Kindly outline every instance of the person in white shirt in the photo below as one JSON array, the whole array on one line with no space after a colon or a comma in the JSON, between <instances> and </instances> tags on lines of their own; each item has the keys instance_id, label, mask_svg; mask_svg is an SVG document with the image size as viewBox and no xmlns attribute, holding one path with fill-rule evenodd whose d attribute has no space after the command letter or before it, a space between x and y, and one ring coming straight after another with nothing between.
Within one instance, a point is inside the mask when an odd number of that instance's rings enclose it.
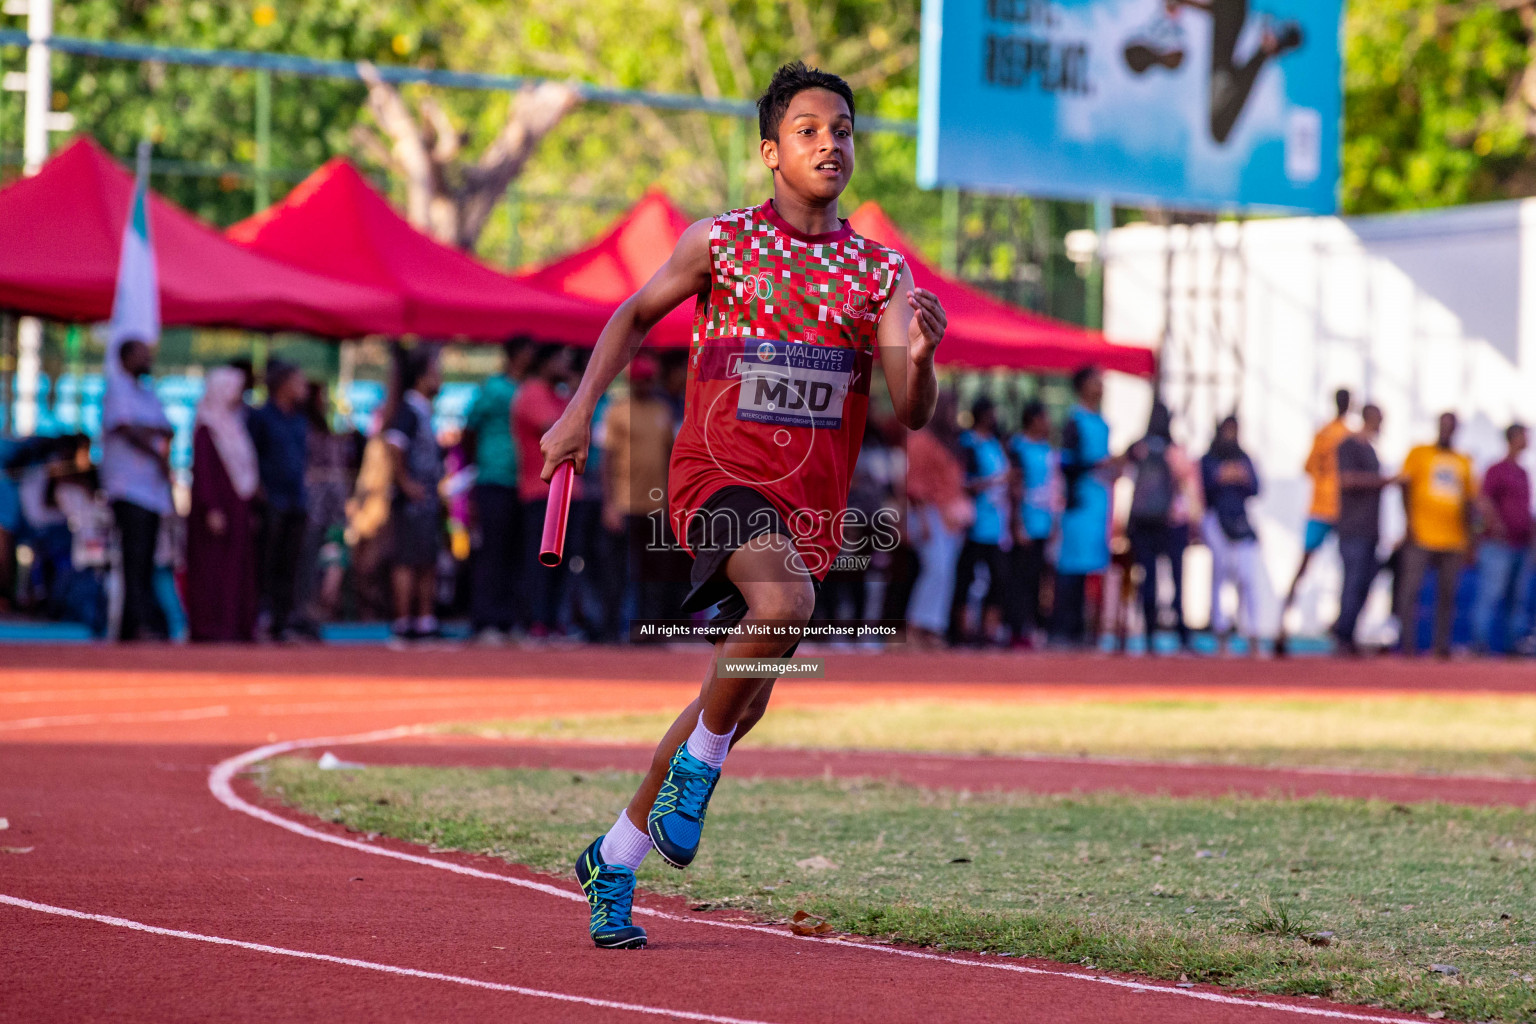
<instances>
[{"instance_id":1,"label":"person in white shirt","mask_svg":"<svg viewBox=\"0 0 1536 1024\"><path fill-rule=\"evenodd\" d=\"M106 388L103 401L101 483L112 507L119 533L124 591L119 638L128 641L163 631L156 626L160 616L154 592L155 549L161 517L172 514L169 455L173 429L151 385L144 380L153 366L153 349L145 341L131 337L107 355Z\"/></svg>"}]
</instances>

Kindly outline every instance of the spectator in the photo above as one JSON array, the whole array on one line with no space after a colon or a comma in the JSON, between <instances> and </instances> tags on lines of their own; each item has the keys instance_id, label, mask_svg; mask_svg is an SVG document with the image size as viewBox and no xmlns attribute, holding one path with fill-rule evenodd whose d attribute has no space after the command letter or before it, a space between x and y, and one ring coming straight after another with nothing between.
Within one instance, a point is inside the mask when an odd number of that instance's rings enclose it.
<instances>
[{"instance_id":1,"label":"spectator","mask_svg":"<svg viewBox=\"0 0 1536 1024\"><path fill-rule=\"evenodd\" d=\"M362 614L393 617L393 598L388 577L389 535L388 525L394 492L393 475L393 449L383 436L388 417L380 415L375 432L363 445L352 495L347 504L345 537L349 576L354 600ZM397 395L384 409L392 415L400 400Z\"/></svg>"},{"instance_id":2,"label":"spectator","mask_svg":"<svg viewBox=\"0 0 1536 1024\"><path fill-rule=\"evenodd\" d=\"M1021 415L1021 431L1010 440L1009 454L1016 473L1016 493L1018 512L1014 526L1014 543L1009 560L1009 569L1016 591L1012 604L1012 631L1015 644L1026 647L1033 646L1035 632L1042 623L1041 589L1047 565L1047 546L1055 532L1060 501L1060 459L1050 442L1051 423L1045 404L1035 399L1026 404Z\"/></svg>"},{"instance_id":3,"label":"spectator","mask_svg":"<svg viewBox=\"0 0 1536 1024\"><path fill-rule=\"evenodd\" d=\"M1338 480L1337 449L1352 432L1346 421L1353 401L1349 390L1340 389L1335 394L1336 416L1316 434L1304 468L1313 485L1313 496L1305 531L1302 557L1280 610L1280 623L1275 645L1277 658L1286 655L1288 645L1285 617L1294 600L1297 590L1314 554L1334 531L1340 512L1340 488Z\"/></svg>"},{"instance_id":4,"label":"spectator","mask_svg":"<svg viewBox=\"0 0 1536 1024\"><path fill-rule=\"evenodd\" d=\"M155 553L161 518L172 514L169 455L173 429L151 385L143 381L153 366L153 348L143 340L130 337L108 352L102 414L102 484L113 509L118 530L123 589L118 638L130 641L153 635L165 636L165 623L154 591Z\"/></svg>"},{"instance_id":5,"label":"spectator","mask_svg":"<svg viewBox=\"0 0 1536 1024\"><path fill-rule=\"evenodd\" d=\"M305 531L299 567L296 603L298 624L294 627L317 639L319 623L335 616L346 568L345 528L347 520L347 504L361 457L360 437L355 430L336 431L332 429L329 387L323 380L310 380L305 406L308 423L308 458L305 480L308 503Z\"/></svg>"},{"instance_id":6,"label":"spectator","mask_svg":"<svg viewBox=\"0 0 1536 1024\"><path fill-rule=\"evenodd\" d=\"M441 388L441 374L434 351L424 345L411 349L401 349L397 357L400 395L384 432L393 466L394 491L390 513L391 588L394 614L392 633L400 640L426 639L437 636L440 628L434 613L438 562L443 532L442 505L439 489L444 473L443 456L432 427L432 402Z\"/></svg>"},{"instance_id":7,"label":"spectator","mask_svg":"<svg viewBox=\"0 0 1536 1024\"><path fill-rule=\"evenodd\" d=\"M1148 654L1155 652L1154 638L1160 621L1158 566L1160 559L1167 559L1172 585L1172 618L1181 649L1189 648L1189 632L1183 611L1183 565L1191 522L1201 519L1204 504L1199 472L1181 446L1173 441L1171 412L1160 400L1153 405L1146 436L1131 449L1130 462L1136 473L1127 531L1135 564L1141 568L1140 596Z\"/></svg>"},{"instance_id":8,"label":"spectator","mask_svg":"<svg viewBox=\"0 0 1536 1024\"><path fill-rule=\"evenodd\" d=\"M304 410L310 386L298 366L276 359L269 361L266 372L268 402L248 415L248 426L257 457L261 490L261 520L258 534L259 584L263 609L268 619L268 634L274 639L291 639L297 593L297 576L308 517L306 484L309 424Z\"/></svg>"},{"instance_id":9,"label":"spectator","mask_svg":"<svg viewBox=\"0 0 1536 1024\"><path fill-rule=\"evenodd\" d=\"M877 550L895 540L892 532L880 522L881 510L889 504L893 461L876 417L872 416L865 421L864 440L850 478L847 512L839 520L840 548L837 558L825 577L813 611L812 622L854 621L863 622L870 605L872 572Z\"/></svg>"},{"instance_id":10,"label":"spectator","mask_svg":"<svg viewBox=\"0 0 1536 1024\"><path fill-rule=\"evenodd\" d=\"M11 460L23 443L15 439L0 436L0 466L5 467L6 472L0 472L0 612L9 612L12 606L11 596L14 592L14 579L16 536L22 524L22 519L16 479L10 469Z\"/></svg>"},{"instance_id":11,"label":"spectator","mask_svg":"<svg viewBox=\"0 0 1536 1024\"><path fill-rule=\"evenodd\" d=\"M878 418L878 427L884 439L889 482L882 514L883 530L876 533L872 565L881 575L884 581L879 618L886 623L904 622L920 564L911 536L908 487L908 432L894 416L882 414Z\"/></svg>"},{"instance_id":12,"label":"spectator","mask_svg":"<svg viewBox=\"0 0 1536 1024\"><path fill-rule=\"evenodd\" d=\"M1383 476L1374 445L1379 436L1383 417L1380 408L1370 403L1361 409L1362 430L1339 444L1336 457L1340 499L1336 528L1343 567L1343 579L1339 617L1333 631L1340 653L1351 656L1358 653L1355 637L1359 617L1381 565L1378 554L1381 492L1392 480Z\"/></svg>"},{"instance_id":13,"label":"spectator","mask_svg":"<svg viewBox=\"0 0 1536 1024\"><path fill-rule=\"evenodd\" d=\"M667 567L658 561L666 556L661 530L666 517L666 485L675 424L670 403L657 393L657 361L642 353L631 362L628 371L628 393L610 404L604 422L606 448L602 465L604 479L602 519L606 580L604 638L612 643L623 637L623 611L632 602L636 619L675 618L683 596L668 579Z\"/></svg>"},{"instance_id":14,"label":"spectator","mask_svg":"<svg viewBox=\"0 0 1536 1024\"><path fill-rule=\"evenodd\" d=\"M1203 526L1204 539L1212 554L1211 625L1224 652L1231 632L1231 621L1222 602L1224 584L1231 582L1238 592L1238 623L1252 655L1258 654L1257 588L1260 554L1258 540L1247 513L1247 501L1259 493L1259 482L1253 462L1239 444L1239 421L1231 415L1220 423L1208 454L1200 462L1206 508Z\"/></svg>"},{"instance_id":15,"label":"spectator","mask_svg":"<svg viewBox=\"0 0 1536 1024\"><path fill-rule=\"evenodd\" d=\"M585 639L600 637L604 632L606 581L598 578L596 567L602 544L602 502L601 483L605 478L606 440L603 429L612 393L606 392L598 397L589 425L591 441L582 477L588 482L573 493L568 516L563 567L565 587L559 601L555 620L562 635ZM584 372L591 352L572 349L569 370L564 380L555 386L562 397L573 394Z\"/></svg>"},{"instance_id":16,"label":"spectator","mask_svg":"<svg viewBox=\"0 0 1536 1024\"><path fill-rule=\"evenodd\" d=\"M6 468L21 470L19 495L21 535L33 554L28 578L21 581L23 593L40 595L40 610L53 619L85 623L97 636L105 631L105 602L100 580L87 558L77 562L76 551L99 542L99 519L95 497L99 483L90 458L90 439L82 434L62 437L36 437L24 442Z\"/></svg>"},{"instance_id":17,"label":"spectator","mask_svg":"<svg viewBox=\"0 0 1536 1024\"><path fill-rule=\"evenodd\" d=\"M472 626L480 642L496 646L506 641L518 619L516 604L522 567L523 530L518 492L518 451L511 429L511 409L532 352L530 339L521 335L505 343L503 372L488 378L477 392L466 417L462 442L464 452L477 471L471 496L473 552L470 603Z\"/></svg>"},{"instance_id":18,"label":"spectator","mask_svg":"<svg viewBox=\"0 0 1536 1024\"><path fill-rule=\"evenodd\" d=\"M671 406L675 430L681 426L685 415L687 377L689 359L687 352L666 352L658 356L660 389L659 396Z\"/></svg>"},{"instance_id":19,"label":"spectator","mask_svg":"<svg viewBox=\"0 0 1536 1024\"><path fill-rule=\"evenodd\" d=\"M540 639L556 632L558 612L568 572L569 559L556 568L543 567L538 558L550 486L541 479L544 461L538 442L567 406L569 392L563 389L571 370L571 353L566 347L549 343L536 350L529 367L529 379L520 387L513 405L513 426L519 449L519 495L523 509L524 547L524 574L530 635ZM582 482L578 476L573 485L573 499L579 496Z\"/></svg>"},{"instance_id":20,"label":"spectator","mask_svg":"<svg viewBox=\"0 0 1536 1024\"><path fill-rule=\"evenodd\" d=\"M207 373L203 396L196 409L193 449L191 506L187 529L187 607L190 638L195 641L248 642L254 637L258 606L255 524L252 504L260 484L256 452L243 416L243 376L236 367L217 367Z\"/></svg>"},{"instance_id":21,"label":"spectator","mask_svg":"<svg viewBox=\"0 0 1536 1024\"><path fill-rule=\"evenodd\" d=\"M1531 489L1529 476L1519 460L1529 444L1525 426L1513 423L1506 431L1507 456L1486 471L1479 501L1487 533L1478 550L1478 587L1473 617L1473 643L1475 651L1486 654L1492 646L1494 623L1502 612L1506 636L1498 648L1509 652L1518 641L1526 620L1525 606L1529 585L1529 562L1532 536Z\"/></svg>"},{"instance_id":22,"label":"spectator","mask_svg":"<svg viewBox=\"0 0 1536 1024\"><path fill-rule=\"evenodd\" d=\"M1459 575L1466 562L1476 492L1470 459L1451 448L1458 425L1456 415L1448 411L1439 417L1437 443L1411 449L1402 469L1403 494L1409 533L1402 551L1398 583L1403 653L1413 657L1419 653L1418 605L1426 573L1433 568L1437 579L1433 639L1436 655L1449 657Z\"/></svg>"},{"instance_id":23,"label":"spectator","mask_svg":"<svg viewBox=\"0 0 1536 1024\"><path fill-rule=\"evenodd\" d=\"M964 534L974 518L974 507L965 489L953 392L940 391L933 417L927 427L912 434L908 442L908 496L912 505L910 531L919 555L919 568L907 609L907 618L914 642L923 649L939 646L948 627L954 589L956 563Z\"/></svg>"},{"instance_id":24,"label":"spectator","mask_svg":"<svg viewBox=\"0 0 1536 1024\"><path fill-rule=\"evenodd\" d=\"M244 405L243 396L256 388L257 378L252 358L242 356L231 360L227 365L241 373L242 416L248 416L251 410L248 406Z\"/></svg>"},{"instance_id":25,"label":"spectator","mask_svg":"<svg viewBox=\"0 0 1536 1024\"><path fill-rule=\"evenodd\" d=\"M1085 366L1072 375L1072 386L1076 400L1065 424L1060 457L1066 492L1066 506L1061 519L1061 547L1057 568L1053 631L1057 641L1068 646L1081 646L1089 641L1087 577L1106 572L1110 563L1110 487L1123 468L1123 460L1110 457L1108 424L1101 413L1104 389L1103 372L1096 366Z\"/></svg>"},{"instance_id":26,"label":"spectator","mask_svg":"<svg viewBox=\"0 0 1536 1024\"><path fill-rule=\"evenodd\" d=\"M997 434L995 405L989 398L981 397L972 406L972 427L960 436L965 486L971 497L974 516L959 555L950 610L947 639L951 645L983 641L990 636L989 617L1000 618L1004 608L1006 587L1005 547L1011 548L1011 515L1008 503L1009 464L1003 444ZM978 563L986 565L989 579L975 633L966 624L971 587Z\"/></svg>"}]
</instances>

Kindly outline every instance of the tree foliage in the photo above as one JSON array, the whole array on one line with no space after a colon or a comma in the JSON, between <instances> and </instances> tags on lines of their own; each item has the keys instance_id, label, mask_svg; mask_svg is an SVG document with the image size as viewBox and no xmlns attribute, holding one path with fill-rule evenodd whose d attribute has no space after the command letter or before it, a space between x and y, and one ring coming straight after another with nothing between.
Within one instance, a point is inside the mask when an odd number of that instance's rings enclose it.
<instances>
[{"instance_id":1,"label":"tree foliage","mask_svg":"<svg viewBox=\"0 0 1536 1024\"><path fill-rule=\"evenodd\" d=\"M551 0L400 0L386 4L362 0L68 0L57 5L58 34L201 48L253 49L318 57L582 80L616 88L752 100L778 63L801 57L842 72L855 86L860 114L905 119L916 117L919 0ZM736 200L758 202L770 185L757 154L756 124L739 118L596 103L578 107L556 126L518 177L522 214L515 246L509 217L491 215L479 237L479 251L497 259L547 257L582 241L650 186L665 188L690 214L702 216ZM254 77L250 72L123 62L55 54L56 98L76 115L78 130L93 135L115 154L126 158L146 130L155 141L157 159L205 165L249 165L255 156ZM363 84L279 75L274 78L273 163L281 172L273 193L336 153L348 153L393 187L403 208L408 198L404 184L354 128L375 125ZM936 237L938 199L914 187L915 142L911 138L860 133L858 173L846 207L877 197L923 238ZM513 96L412 86L399 90L410 107L434 106L459 134L466 153L489 147L506 124ZM161 173L155 186L214 222L228 223L251 212L250 181L238 176L192 177ZM0 101L0 136L13 150L20 138L20 98ZM19 67L20 49L0 53L9 67Z\"/></svg>"},{"instance_id":2,"label":"tree foliage","mask_svg":"<svg viewBox=\"0 0 1536 1024\"><path fill-rule=\"evenodd\" d=\"M616 88L751 100L780 62L801 57L844 74L855 86L860 116L916 118L919 0L393 0L60 0L56 16L58 34L191 47L261 50L326 58L582 80ZM1345 30L1344 206L1349 213L1399 209L1517 196L1536 191L1536 62L1532 62L1536 0L1349 0ZM758 158L756 124L741 118L586 102L565 115L516 173L517 204L488 205L498 188L483 189L474 232L480 254L505 262L547 258L584 241L649 187L662 187L693 216L764 197L770 181ZM124 158L147 132L162 162L248 169L255 157L255 75L241 71L55 55L55 105L75 113L78 127ZM1071 317L1077 304L1071 272L1057 251L1061 231L1084 224L1083 211L1071 205L968 195L962 204L956 254L967 278L994 282L1006 296ZM348 153L408 207L409 189L378 148L363 141L377 123L363 83L278 75L273 81L273 195L335 153ZM933 258L941 251L940 198L914 185L915 140L900 135L859 133L857 171L844 210L877 198ZM414 111L432 110L432 136L449 137L465 152L483 152L506 127L514 95L410 86L398 92ZM228 223L253 211L249 176L158 173L155 186L215 223ZM0 93L0 149L14 162L21 139L21 96ZM0 50L7 71L21 67L22 50Z\"/></svg>"},{"instance_id":3,"label":"tree foliage","mask_svg":"<svg viewBox=\"0 0 1536 1024\"><path fill-rule=\"evenodd\" d=\"M1345 40L1346 91L1343 195L1347 212L1367 212L1446 205L1529 194L1536 185L1536 154L1531 143L1536 131L1536 68L1531 58L1534 4L1495 0L1451 4L1430 0L1352 0L1348 9Z\"/></svg>"},{"instance_id":4,"label":"tree foliage","mask_svg":"<svg viewBox=\"0 0 1536 1024\"><path fill-rule=\"evenodd\" d=\"M73 112L79 132L90 134L118 157L130 157L140 137L152 138L157 160L207 166L249 166L255 158L255 75L249 71L121 61L56 53L53 58L55 106ZM65 0L56 4L55 31L61 35L209 49L252 49L333 59L397 61L398 11L410 3L379 4L366 0L312 0L275 4L190 0ZM276 75L273 82L273 164L306 172L347 147L347 134L355 123L366 92L361 83ZM236 175L195 176L161 173L154 186L213 222L228 223L253 212L249 180ZM0 112L0 135L8 150L20 149L22 105L18 94ZM7 68L18 67L23 51L9 48L4 53ZM418 59L436 59L429 46L416 52Z\"/></svg>"}]
</instances>

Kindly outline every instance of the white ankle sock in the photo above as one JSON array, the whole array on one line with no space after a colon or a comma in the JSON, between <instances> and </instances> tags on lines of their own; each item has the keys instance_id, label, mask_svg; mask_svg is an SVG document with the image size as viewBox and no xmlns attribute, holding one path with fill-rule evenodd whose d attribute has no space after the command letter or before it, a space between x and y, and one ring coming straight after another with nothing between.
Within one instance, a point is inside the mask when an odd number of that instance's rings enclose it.
<instances>
[{"instance_id":1,"label":"white ankle sock","mask_svg":"<svg viewBox=\"0 0 1536 1024\"><path fill-rule=\"evenodd\" d=\"M708 730L703 723L702 712L698 721L686 744L688 750L691 755L716 769L722 767L730 748L730 742L736 731L735 726L726 734L716 734Z\"/></svg>"},{"instance_id":2,"label":"white ankle sock","mask_svg":"<svg viewBox=\"0 0 1536 1024\"><path fill-rule=\"evenodd\" d=\"M654 845L649 835L636 827L630 820L626 811L621 811L615 824L605 836L600 847L600 855L603 863L624 865L632 870L637 870Z\"/></svg>"}]
</instances>

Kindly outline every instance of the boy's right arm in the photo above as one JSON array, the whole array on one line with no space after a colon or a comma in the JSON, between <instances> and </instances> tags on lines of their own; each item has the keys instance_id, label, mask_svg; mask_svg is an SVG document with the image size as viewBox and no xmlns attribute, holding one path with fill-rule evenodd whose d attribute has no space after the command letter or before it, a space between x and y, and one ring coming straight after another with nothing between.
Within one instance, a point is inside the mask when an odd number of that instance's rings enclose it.
<instances>
[{"instance_id":1,"label":"boy's right arm","mask_svg":"<svg viewBox=\"0 0 1536 1024\"><path fill-rule=\"evenodd\" d=\"M597 340L591 360L571 401L555 424L542 437L540 446L546 460L541 476L548 482L561 462L573 459L577 473L584 471L590 440L590 424L598 400L631 359L652 327L689 297L704 294L710 283L711 266L709 242L712 220L700 220L686 229L669 259L643 287L619 306Z\"/></svg>"}]
</instances>

